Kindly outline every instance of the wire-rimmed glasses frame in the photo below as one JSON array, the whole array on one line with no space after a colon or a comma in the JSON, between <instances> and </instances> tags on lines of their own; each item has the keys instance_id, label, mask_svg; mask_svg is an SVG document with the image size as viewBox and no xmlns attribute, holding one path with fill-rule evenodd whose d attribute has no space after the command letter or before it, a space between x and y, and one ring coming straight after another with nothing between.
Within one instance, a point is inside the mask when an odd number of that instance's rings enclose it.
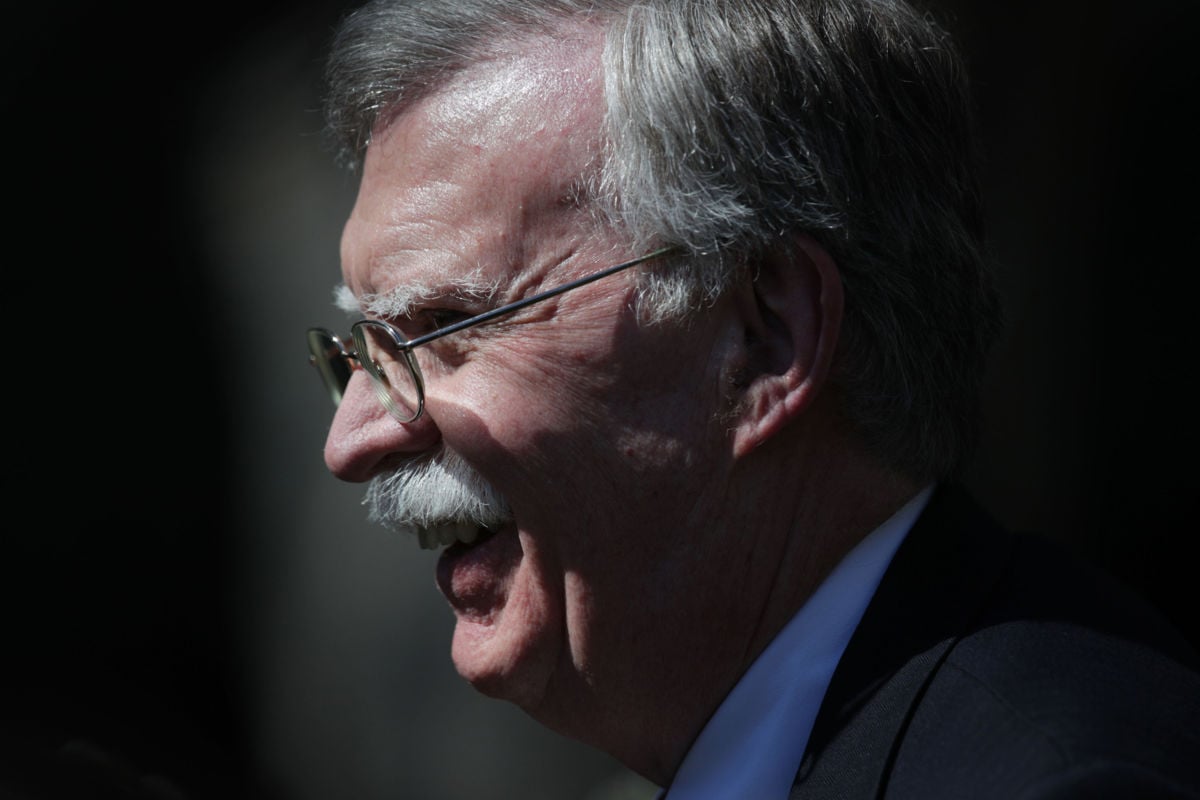
<instances>
[{"instance_id":1,"label":"wire-rimmed glasses frame","mask_svg":"<svg viewBox=\"0 0 1200 800\"><path fill-rule=\"evenodd\" d=\"M646 262L676 251L674 247L665 247L634 259L620 263L537 294L506 304L408 340L393 326L382 320L364 319L353 323L350 330L355 349L349 351L337 335L325 328L310 328L307 332L310 364L317 369L335 405L339 405L356 364L364 369L370 377L379 401L390 414L401 423L413 423L423 414L425 401L424 378L413 352L416 348L451 334L485 323Z\"/></svg>"}]
</instances>

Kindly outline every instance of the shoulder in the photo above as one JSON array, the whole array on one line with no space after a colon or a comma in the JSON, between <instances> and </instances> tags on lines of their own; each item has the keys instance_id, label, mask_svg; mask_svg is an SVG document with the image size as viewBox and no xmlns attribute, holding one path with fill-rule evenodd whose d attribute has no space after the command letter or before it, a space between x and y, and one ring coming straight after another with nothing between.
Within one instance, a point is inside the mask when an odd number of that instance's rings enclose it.
<instances>
[{"instance_id":1,"label":"shoulder","mask_svg":"<svg viewBox=\"0 0 1200 800\"><path fill-rule=\"evenodd\" d=\"M1200 675L1145 644L1066 622L1013 620L978 630L952 648L926 688L899 740L888 788L898 796L919 796L932 785L969 789L971 797L1109 796L1085 793L1097 785L1140 787L1145 796L1200 797Z\"/></svg>"},{"instance_id":2,"label":"shoulder","mask_svg":"<svg viewBox=\"0 0 1200 800\"><path fill-rule=\"evenodd\" d=\"M1105 797L1094 786L1137 787L1118 796L1200 798L1200 657L1193 646L1148 603L1104 572L1045 538L1015 535L1003 529L961 489L946 487L938 490L896 554L836 669L811 734L791 797L1002 798Z\"/></svg>"},{"instance_id":3,"label":"shoulder","mask_svg":"<svg viewBox=\"0 0 1200 800\"><path fill-rule=\"evenodd\" d=\"M899 741L889 787L908 797L907 787L960 786L974 797L1200 797L1200 678L1195 651L1150 605L1104 572L1038 537L1013 537L1008 560L968 628L949 649L928 682Z\"/></svg>"}]
</instances>

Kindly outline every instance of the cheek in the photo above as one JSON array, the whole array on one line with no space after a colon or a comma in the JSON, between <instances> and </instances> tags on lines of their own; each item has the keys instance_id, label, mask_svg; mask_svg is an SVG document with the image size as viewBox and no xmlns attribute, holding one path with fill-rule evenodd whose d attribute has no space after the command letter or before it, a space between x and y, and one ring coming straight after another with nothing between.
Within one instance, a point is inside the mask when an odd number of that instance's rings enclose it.
<instances>
[{"instance_id":1,"label":"cheek","mask_svg":"<svg viewBox=\"0 0 1200 800\"><path fill-rule=\"evenodd\" d=\"M613 517L601 520L596 514L581 514L569 540L554 542L564 573L564 605L567 653L576 671L618 696L637 688L644 665L653 660L655 654L674 647L677 642L690 643L696 640L695 617L688 614L689 603L718 584L719 576L698 576L693 548L703 547L699 526L690 517L703 517L685 495L665 489L661 483L652 487L626 487L619 498L612 498ZM711 567L713 560L703 559L700 563ZM602 502L593 497L590 507Z\"/></svg>"},{"instance_id":2,"label":"cheek","mask_svg":"<svg viewBox=\"0 0 1200 800\"><path fill-rule=\"evenodd\" d=\"M557 516L577 502L583 488L573 483L579 471L607 458L605 433L614 426L607 413L609 391L596 380L594 372L570 369L562 360L511 353L470 363L438 386L438 393L429 392L428 407L440 430L446 445L463 455L514 504L523 526L537 524L541 518Z\"/></svg>"},{"instance_id":3,"label":"cheek","mask_svg":"<svg viewBox=\"0 0 1200 800\"><path fill-rule=\"evenodd\" d=\"M657 508L688 513L707 477L697 472L697 464L713 464L726 436L718 419L722 401L720 379L705 356L704 342L665 328L627 332L616 314L606 328L599 324L566 327L551 321L521 327L521 336L504 336L476 352L468 362L430 390L430 407L448 444L470 458L514 503L524 501L529 522L541 517L561 525L563 513L575 516L579 525L628 523L628 511L653 516Z\"/></svg>"},{"instance_id":4,"label":"cheek","mask_svg":"<svg viewBox=\"0 0 1200 800\"><path fill-rule=\"evenodd\" d=\"M453 402L464 411L471 409L491 437L515 450L526 449L538 439L589 428L600 429L611 421L611 409L620 407L625 390L612 359L581 347L573 347L567 342L556 342L554 347L540 345L539 339L525 339L521 344L474 360L455 373L450 384Z\"/></svg>"}]
</instances>

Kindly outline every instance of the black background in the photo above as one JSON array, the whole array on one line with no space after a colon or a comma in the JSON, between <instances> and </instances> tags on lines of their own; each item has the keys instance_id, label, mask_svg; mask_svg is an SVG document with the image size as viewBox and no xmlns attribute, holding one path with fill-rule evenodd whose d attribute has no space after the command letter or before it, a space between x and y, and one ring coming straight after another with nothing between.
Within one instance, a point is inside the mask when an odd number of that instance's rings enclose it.
<instances>
[{"instance_id":1,"label":"black background","mask_svg":"<svg viewBox=\"0 0 1200 800\"><path fill-rule=\"evenodd\" d=\"M221 385L227 360L242 357L248 343L222 339L218 322L228 310L215 286L187 168L207 131L194 103L229 57L287 21L316 56L341 10L339 5L256 3L173 7L44 6L11 12L5 70L7 191L7 456L4 469L3 604L2 780L34 796L155 797L146 773L162 773L194 797L273 796L256 774L230 620L239 613L222 589L230 574L239 519L228 483L237 388ZM987 389L988 433L970 483L1004 521L1056 537L1132 582L1199 642L1200 624L1190 608L1195 505L1195 319L1197 128L1196 4L1178 0L1140 3L945 2L940 5L969 53L988 141L991 231L1011 320Z\"/></svg>"}]
</instances>

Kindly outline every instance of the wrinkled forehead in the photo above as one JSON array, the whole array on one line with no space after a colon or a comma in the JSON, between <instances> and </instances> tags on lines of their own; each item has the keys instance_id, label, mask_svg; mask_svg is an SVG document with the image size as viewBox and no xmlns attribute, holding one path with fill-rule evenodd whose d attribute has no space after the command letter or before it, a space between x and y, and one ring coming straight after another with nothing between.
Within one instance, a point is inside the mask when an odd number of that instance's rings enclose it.
<instances>
[{"instance_id":1,"label":"wrinkled forehead","mask_svg":"<svg viewBox=\"0 0 1200 800\"><path fill-rule=\"evenodd\" d=\"M583 123L595 123L594 114L603 100L603 76L601 72L601 32L594 28L575 28L553 36L537 35L502 48L455 74L436 94L436 110L429 113L433 122L456 130L476 133L478 139L485 140L496 129L505 129L512 124L524 124L539 127L568 129Z\"/></svg>"},{"instance_id":2,"label":"wrinkled forehead","mask_svg":"<svg viewBox=\"0 0 1200 800\"><path fill-rule=\"evenodd\" d=\"M503 44L496 44L470 64L452 73L439 87L393 113L380 115L366 158L382 156L392 132L403 128L407 138L450 139L458 146L479 152L499 149L497 143L530 144L548 150L540 157L569 154L581 144L593 152L599 141L605 109L602 64L603 30L596 25L575 25L555 32L531 34ZM569 164L564 157L558 161L578 171L578 164Z\"/></svg>"},{"instance_id":3,"label":"wrinkled forehead","mask_svg":"<svg viewBox=\"0 0 1200 800\"><path fill-rule=\"evenodd\" d=\"M552 37L536 36L507 46L451 76L441 87L410 104L375 130L365 160L358 202L348 227L356 243L369 242L367 267L372 276L360 275L356 291L382 288L382 272L401 279L391 267L403 267L404 280L421 280L422 264L440 274L478 266L497 275L553 256L541 251L594 233L594 213L585 194L603 154L604 80L601 70L602 34L598 28L572 30Z\"/></svg>"}]
</instances>

